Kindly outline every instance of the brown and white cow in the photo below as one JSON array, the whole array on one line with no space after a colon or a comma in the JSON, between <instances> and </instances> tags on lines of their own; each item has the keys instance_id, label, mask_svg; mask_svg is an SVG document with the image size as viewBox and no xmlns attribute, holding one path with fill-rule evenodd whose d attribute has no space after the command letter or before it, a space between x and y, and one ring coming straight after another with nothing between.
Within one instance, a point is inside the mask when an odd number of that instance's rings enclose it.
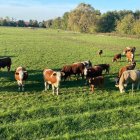
<instances>
[{"instance_id":1,"label":"brown and white cow","mask_svg":"<svg viewBox=\"0 0 140 140\"><path fill-rule=\"evenodd\" d=\"M130 62L134 61L134 53L130 52L132 51L127 51L129 52L126 52L126 57L128 62Z\"/></svg>"},{"instance_id":2,"label":"brown and white cow","mask_svg":"<svg viewBox=\"0 0 140 140\"><path fill-rule=\"evenodd\" d=\"M123 52L124 55L128 52L130 51L131 52L134 54L136 49L136 47L126 47Z\"/></svg>"},{"instance_id":3,"label":"brown and white cow","mask_svg":"<svg viewBox=\"0 0 140 140\"><path fill-rule=\"evenodd\" d=\"M61 76L65 74L61 72L52 71L54 70L46 68L45 70L44 68L43 74L44 80L45 90L46 92L48 88L49 90L49 85L52 85L53 95L55 92L56 89L56 93L58 96L60 83L61 79Z\"/></svg>"},{"instance_id":4,"label":"brown and white cow","mask_svg":"<svg viewBox=\"0 0 140 140\"><path fill-rule=\"evenodd\" d=\"M129 83L133 84L132 85L132 94L134 89L135 84L137 84L137 90L139 90L140 82L140 71L138 70L126 70L128 71L124 71L121 76L119 81L119 85L116 85L116 87L119 87L120 93L126 92L125 91L124 85L126 84L127 85Z\"/></svg>"},{"instance_id":5,"label":"brown and white cow","mask_svg":"<svg viewBox=\"0 0 140 140\"><path fill-rule=\"evenodd\" d=\"M104 77L102 76L97 76L99 77L90 78L89 80L89 84L92 92L94 92L94 87L97 87L95 86L100 87L102 88L104 84Z\"/></svg>"},{"instance_id":6,"label":"brown and white cow","mask_svg":"<svg viewBox=\"0 0 140 140\"><path fill-rule=\"evenodd\" d=\"M11 58L9 57L2 57L4 58L0 58L0 69L6 67L7 67L8 71L10 71L11 65Z\"/></svg>"},{"instance_id":7,"label":"brown and white cow","mask_svg":"<svg viewBox=\"0 0 140 140\"><path fill-rule=\"evenodd\" d=\"M118 60L119 58L121 61L121 54L119 53L120 54L116 54L112 60L112 62L114 62Z\"/></svg>"},{"instance_id":8,"label":"brown and white cow","mask_svg":"<svg viewBox=\"0 0 140 140\"><path fill-rule=\"evenodd\" d=\"M15 78L18 84L18 91L24 91L24 83L25 81L28 77L28 73L24 67L18 67L15 72Z\"/></svg>"}]
</instances>

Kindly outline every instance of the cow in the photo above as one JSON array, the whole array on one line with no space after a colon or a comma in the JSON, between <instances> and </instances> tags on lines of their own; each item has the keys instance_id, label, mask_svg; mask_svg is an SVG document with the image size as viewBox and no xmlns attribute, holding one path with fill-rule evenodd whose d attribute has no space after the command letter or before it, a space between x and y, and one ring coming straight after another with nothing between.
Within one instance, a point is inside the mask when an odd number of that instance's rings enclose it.
<instances>
[{"instance_id":1,"label":"cow","mask_svg":"<svg viewBox=\"0 0 140 140\"><path fill-rule=\"evenodd\" d=\"M94 92L94 87L96 87L97 86L102 88L104 84L104 77L102 76L97 76L99 77L90 78L89 80L89 84L92 92Z\"/></svg>"},{"instance_id":2,"label":"cow","mask_svg":"<svg viewBox=\"0 0 140 140\"><path fill-rule=\"evenodd\" d=\"M70 75L75 75L76 76L77 74L77 81L78 79L78 78L81 74L83 80L84 78L84 69L87 68L92 67L92 63L89 61L85 61L81 62L77 62L70 65L67 65L63 66L62 70L61 68L61 72L64 72L65 74L63 77L65 81L67 78L68 77L72 76Z\"/></svg>"},{"instance_id":3,"label":"cow","mask_svg":"<svg viewBox=\"0 0 140 140\"><path fill-rule=\"evenodd\" d=\"M102 67L102 70L105 70L105 73L109 73L110 68L110 64L98 64L93 66L98 66Z\"/></svg>"},{"instance_id":4,"label":"cow","mask_svg":"<svg viewBox=\"0 0 140 140\"><path fill-rule=\"evenodd\" d=\"M134 61L134 53L130 52L132 51L127 51L129 52L126 52L126 57L128 62L130 62Z\"/></svg>"},{"instance_id":5,"label":"cow","mask_svg":"<svg viewBox=\"0 0 140 140\"><path fill-rule=\"evenodd\" d=\"M124 71L121 76L119 81L119 85L116 85L116 87L119 87L120 93L126 92L125 91L124 85L126 84L126 87L128 83L131 83L132 85L132 94L134 89L135 84L137 84L137 90L139 90L140 82L140 71L138 70L126 70L128 71Z\"/></svg>"},{"instance_id":6,"label":"cow","mask_svg":"<svg viewBox=\"0 0 140 140\"><path fill-rule=\"evenodd\" d=\"M124 55L128 52L130 51L131 52L134 54L136 49L136 47L126 47L123 52Z\"/></svg>"},{"instance_id":7,"label":"cow","mask_svg":"<svg viewBox=\"0 0 140 140\"><path fill-rule=\"evenodd\" d=\"M55 94L55 89L56 91L57 96L59 93L59 88L62 74L63 76L64 74L64 73L57 71L55 71L51 69L46 68L45 70L44 68L43 74L44 80L45 90L46 92L48 88L49 90L49 85L52 85L53 95Z\"/></svg>"},{"instance_id":8,"label":"cow","mask_svg":"<svg viewBox=\"0 0 140 140\"><path fill-rule=\"evenodd\" d=\"M101 66L94 66L90 68L85 68L84 70L84 74L86 77L86 82L91 78L97 77L98 76L102 76L102 72L103 70Z\"/></svg>"},{"instance_id":9,"label":"cow","mask_svg":"<svg viewBox=\"0 0 140 140\"><path fill-rule=\"evenodd\" d=\"M17 81L18 85L18 91L24 91L24 85L25 79L26 81L28 77L28 73L25 68L20 66L20 67L17 68L15 72L15 80Z\"/></svg>"},{"instance_id":10,"label":"cow","mask_svg":"<svg viewBox=\"0 0 140 140\"><path fill-rule=\"evenodd\" d=\"M129 70L133 70L135 68L136 64L136 62L134 61L129 65L127 65L121 68L120 69L118 75L115 79L116 83L116 86L119 82L119 80L123 72Z\"/></svg>"},{"instance_id":11,"label":"cow","mask_svg":"<svg viewBox=\"0 0 140 140\"><path fill-rule=\"evenodd\" d=\"M100 50L99 49L98 54L101 58L102 53L103 55L103 50Z\"/></svg>"},{"instance_id":12,"label":"cow","mask_svg":"<svg viewBox=\"0 0 140 140\"><path fill-rule=\"evenodd\" d=\"M2 57L4 58L0 58L0 69L6 67L7 67L8 73L10 71L11 65L11 58L9 57Z\"/></svg>"},{"instance_id":13,"label":"cow","mask_svg":"<svg viewBox=\"0 0 140 140\"><path fill-rule=\"evenodd\" d=\"M116 54L112 60L112 62L114 62L118 60L119 58L121 61L121 54L119 53L120 54Z\"/></svg>"}]
</instances>

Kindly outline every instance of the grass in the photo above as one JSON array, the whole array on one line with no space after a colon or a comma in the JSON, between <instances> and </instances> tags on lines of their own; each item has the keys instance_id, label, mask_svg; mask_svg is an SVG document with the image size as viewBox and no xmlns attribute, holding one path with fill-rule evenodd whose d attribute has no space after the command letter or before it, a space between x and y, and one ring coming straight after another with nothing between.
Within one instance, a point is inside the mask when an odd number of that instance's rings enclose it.
<instances>
[{"instance_id":1,"label":"grass","mask_svg":"<svg viewBox=\"0 0 140 140\"><path fill-rule=\"evenodd\" d=\"M103 139L107 140L112 139L140 139L139 133L140 131L140 107L139 103L140 99L140 91L135 91L136 95L132 97L130 86L127 89L127 93L120 94L118 89L115 86L114 78L117 74L120 67L127 64L125 57L122 58L121 62L112 63L112 59L114 54L122 52L125 47L132 46L136 46L136 55L135 59L137 63L136 69L140 69L140 46L139 48L140 41L139 39L95 34L83 34L63 31L57 32L56 30L40 29L14 28L10 28L0 27L0 56L10 56L12 60L12 67L10 72L8 73L6 68L0 71L0 140L30 139L28 140L39 139L56 139L60 140L67 139ZM61 82L60 91L60 96L53 96L51 89L47 92L44 91L44 86L42 72L45 67L57 70L61 69L63 65L79 61L83 61L85 60L91 60L92 64L109 63L112 67L109 75L104 74L105 78L105 85L103 90L96 88L94 95L89 91L89 87L84 85L85 81L78 80L73 76L71 81ZM25 92L17 92L17 84L14 78L14 71L19 66L25 66L29 73L29 77L25 85ZM97 52L99 49L103 49L104 53L102 57L97 56Z\"/></svg>"}]
</instances>

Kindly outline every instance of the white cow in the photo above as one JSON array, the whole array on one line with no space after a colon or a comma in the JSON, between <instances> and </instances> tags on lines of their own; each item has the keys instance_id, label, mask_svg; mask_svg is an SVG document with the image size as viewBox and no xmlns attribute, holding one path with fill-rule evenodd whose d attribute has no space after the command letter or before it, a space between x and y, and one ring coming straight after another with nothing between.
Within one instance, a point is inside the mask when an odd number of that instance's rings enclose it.
<instances>
[{"instance_id":1,"label":"white cow","mask_svg":"<svg viewBox=\"0 0 140 140\"><path fill-rule=\"evenodd\" d=\"M137 90L139 90L140 82L140 71L138 70L126 70L128 71L124 71L121 76L119 82L119 84L115 86L118 87L119 87L120 93L126 92L125 91L124 85L126 84L127 86L128 83L132 83L132 94L134 89L135 83L137 86Z\"/></svg>"}]
</instances>

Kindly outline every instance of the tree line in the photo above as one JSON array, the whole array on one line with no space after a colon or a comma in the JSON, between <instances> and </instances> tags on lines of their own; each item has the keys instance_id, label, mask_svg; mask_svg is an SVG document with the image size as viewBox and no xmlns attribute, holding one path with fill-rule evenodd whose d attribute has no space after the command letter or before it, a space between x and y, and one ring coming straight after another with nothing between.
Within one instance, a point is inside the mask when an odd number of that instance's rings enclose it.
<instances>
[{"instance_id":1,"label":"tree line","mask_svg":"<svg viewBox=\"0 0 140 140\"><path fill-rule=\"evenodd\" d=\"M0 19L0 25L3 26L10 26L29 27L42 27L47 28L60 29L73 31L87 33L95 33L97 32L102 33L115 32L123 34L133 34L140 35L140 11L138 10L137 10L134 12L130 10L110 11L107 12L102 14L99 10L94 9L90 4L80 3L75 9L69 12L65 12L63 16L62 17L58 17L54 19L52 19L45 21L39 22L35 20L30 20L28 24L22 20L15 22L11 20L8 21L7 19Z\"/></svg>"}]
</instances>

